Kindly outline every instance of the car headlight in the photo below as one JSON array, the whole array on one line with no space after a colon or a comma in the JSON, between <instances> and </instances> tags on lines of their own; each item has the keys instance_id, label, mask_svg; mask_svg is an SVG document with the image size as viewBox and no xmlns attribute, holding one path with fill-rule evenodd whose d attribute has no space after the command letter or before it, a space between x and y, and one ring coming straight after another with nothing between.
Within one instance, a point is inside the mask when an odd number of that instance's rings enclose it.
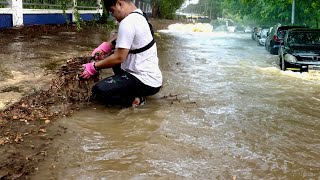
<instances>
[{"instance_id":1,"label":"car headlight","mask_svg":"<svg viewBox=\"0 0 320 180\"><path fill-rule=\"evenodd\" d=\"M288 54L285 55L285 60L288 62L293 63L297 62L297 60L295 56Z\"/></svg>"}]
</instances>

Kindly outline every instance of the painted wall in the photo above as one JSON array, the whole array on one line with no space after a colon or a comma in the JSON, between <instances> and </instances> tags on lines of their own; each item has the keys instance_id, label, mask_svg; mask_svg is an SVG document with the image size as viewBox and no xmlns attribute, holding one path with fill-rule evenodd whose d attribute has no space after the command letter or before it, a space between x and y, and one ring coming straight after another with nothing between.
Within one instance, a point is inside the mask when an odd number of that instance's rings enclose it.
<instances>
[{"instance_id":1,"label":"painted wall","mask_svg":"<svg viewBox=\"0 0 320 180\"><path fill-rule=\"evenodd\" d=\"M96 14L98 13L94 14L80 14L81 19L84 21L98 20L100 15L101 14Z\"/></svg>"},{"instance_id":2,"label":"painted wall","mask_svg":"<svg viewBox=\"0 0 320 180\"><path fill-rule=\"evenodd\" d=\"M0 28L4 28L13 27L13 23L12 16L11 14L0 14Z\"/></svg>"},{"instance_id":3,"label":"painted wall","mask_svg":"<svg viewBox=\"0 0 320 180\"><path fill-rule=\"evenodd\" d=\"M30 25L47 24L65 24L66 22L66 20L67 18L70 23L72 19L72 15L70 14L66 14L66 18L63 14L25 14L24 13L23 18L24 25Z\"/></svg>"}]
</instances>

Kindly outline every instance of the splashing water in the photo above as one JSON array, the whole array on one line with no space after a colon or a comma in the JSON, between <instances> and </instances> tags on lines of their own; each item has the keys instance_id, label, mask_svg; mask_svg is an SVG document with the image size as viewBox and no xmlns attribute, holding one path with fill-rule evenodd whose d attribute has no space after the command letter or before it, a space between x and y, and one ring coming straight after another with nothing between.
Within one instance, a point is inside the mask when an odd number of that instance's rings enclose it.
<instances>
[{"instance_id":1,"label":"splashing water","mask_svg":"<svg viewBox=\"0 0 320 180\"><path fill-rule=\"evenodd\" d=\"M212 32L213 28L210 24L206 23L196 23L194 24L173 24L168 27L168 28L170 31L174 31L191 32Z\"/></svg>"}]
</instances>

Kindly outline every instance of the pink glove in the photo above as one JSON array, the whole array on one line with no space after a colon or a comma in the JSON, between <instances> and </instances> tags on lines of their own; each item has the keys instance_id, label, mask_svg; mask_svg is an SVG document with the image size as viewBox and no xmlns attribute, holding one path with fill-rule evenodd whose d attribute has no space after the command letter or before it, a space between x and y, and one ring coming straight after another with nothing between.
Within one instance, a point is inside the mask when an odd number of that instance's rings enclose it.
<instances>
[{"instance_id":1,"label":"pink glove","mask_svg":"<svg viewBox=\"0 0 320 180\"><path fill-rule=\"evenodd\" d=\"M94 63L96 62L93 62L85 64L81 65L84 67L84 70L80 76L81 78L88 79L92 76L97 73L97 71L94 66Z\"/></svg>"},{"instance_id":2,"label":"pink glove","mask_svg":"<svg viewBox=\"0 0 320 180\"><path fill-rule=\"evenodd\" d=\"M104 42L95 49L94 50L91 54L91 55L93 58L96 54L97 53L101 54L97 57L101 58L101 55L103 55L110 52L112 49L111 43L110 45L108 42Z\"/></svg>"}]
</instances>

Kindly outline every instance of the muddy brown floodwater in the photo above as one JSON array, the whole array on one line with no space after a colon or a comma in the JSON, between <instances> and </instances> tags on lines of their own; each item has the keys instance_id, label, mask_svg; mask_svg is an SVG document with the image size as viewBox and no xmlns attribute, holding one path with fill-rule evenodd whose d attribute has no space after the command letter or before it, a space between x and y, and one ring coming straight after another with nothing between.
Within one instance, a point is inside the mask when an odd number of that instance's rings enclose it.
<instances>
[{"instance_id":1,"label":"muddy brown floodwater","mask_svg":"<svg viewBox=\"0 0 320 180\"><path fill-rule=\"evenodd\" d=\"M187 26L179 25L180 27L158 32L157 43L161 69L164 76L164 85L160 93L147 99L146 105L136 108L122 109L93 104L66 117L61 118L45 126L46 134L43 145L48 148L41 150L38 155L24 161L29 162L37 158L41 161L31 166L36 172L28 178L35 179L320 179L320 173L320 89L320 72L298 73L289 71L283 72L276 66L277 56L270 55L262 47L258 47L249 34L216 32L200 32L202 25ZM38 38L45 41L49 38L54 49L46 48L38 52L36 48L28 53L19 53L32 56L32 52L42 53L53 52L41 59L59 58L62 64L66 58L86 55L103 39L104 35L89 28L84 34L65 32ZM21 51L29 48L30 40L24 41L20 39ZM29 68L41 68L32 64L39 61L31 60ZM41 83L40 79L45 79L45 70L41 78L32 80ZM12 51L7 57L16 57ZM24 143L33 141L31 139L25 139ZM13 47L8 42L7 47ZM0 171L4 165L0 164Z\"/></svg>"},{"instance_id":2,"label":"muddy brown floodwater","mask_svg":"<svg viewBox=\"0 0 320 180\"><path fill-rule=\"evenodd\" d=\"M51 143L55 138L66 132L66 128L60 126L56 128L51 126L52 122L58 117L67 115L80 108L77 104L71 105L64 103L69 100L60 97L69 93L71 87L60 87L59 92L53 92L51 87L58 83L67 82L65 77L57 77L58 71L62 71L61 67L71 60L82 59L88 56L91 50L112 34L98 27L84 26L82 31L78 32L74 26L37 26L9 29L0 29L0 110L7 110L0 113L0 179L24 179L34 172L38 169L38 162L44 160L48 154L48 150ZM162 20L152 19L155 29L162 29L177 21L166 20ZM73 86L77 83L67 83L67 85ZM88 82L85 89L91 84ZM105 75L111 72L106 71ZM57 109L57 105L62 106Z\"/></svg>"}]
</instances>

